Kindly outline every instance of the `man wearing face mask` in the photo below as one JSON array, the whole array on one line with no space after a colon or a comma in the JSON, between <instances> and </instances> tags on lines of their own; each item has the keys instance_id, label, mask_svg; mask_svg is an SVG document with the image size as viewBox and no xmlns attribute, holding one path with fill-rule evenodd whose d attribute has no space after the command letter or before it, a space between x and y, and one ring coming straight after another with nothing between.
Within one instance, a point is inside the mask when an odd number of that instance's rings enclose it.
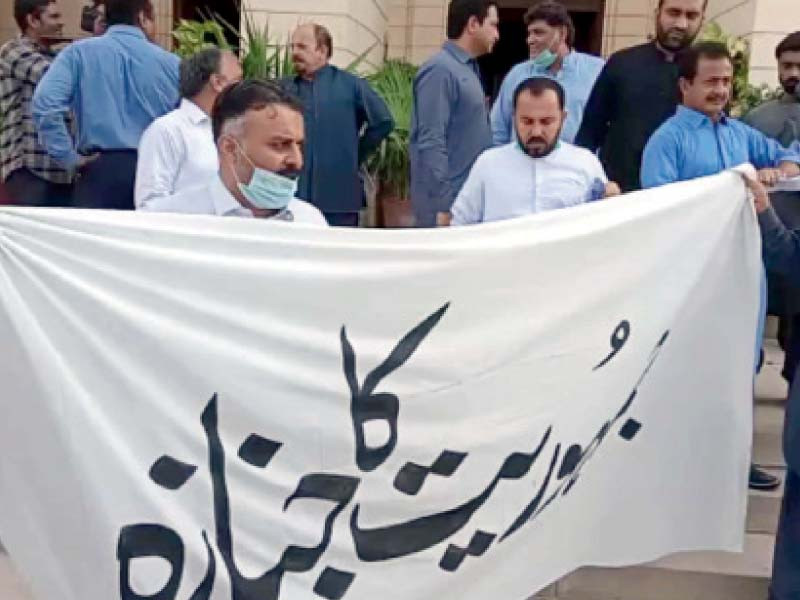
<instances>
[{"instance_id":1,"label":"man wearing face mask","mask_svg":"<svg viewBox=\"0 0 800 600\"><path fill-rule=\"evenodd\" d=\"M165 201L168 197L189 187L194 187L215 177L219 169L217 149L213 137L211 122L211 111L215 100L225 87L242 80L242 69L237 57L230 51L224 51L217 48L208 48L182 60L180 67L180 85L182 100L179 108L158 119L144 132L139 147L135 193L135 199L137 210L147 204Z\"/></svg>"},{"instance_id":2,"label":"man wearing face mask","mask_svg":"<svg viewBox=\"0 0 800 600\"><path fill-rule=\"evenodd\" d=\"M487 150L477 160L464 186L453 204L451 225L464 225L509 219L535 213L575 206L619 194L616 184L609 182L598 159L588 151L560 140L561 131L566 121L565 104L565 92L558 82L548 77L534 77L520 83L513 96L515 141L504 146Z\"/></svg>"},{"instance_id":3,"label":"man wearing face mask","mask_svg":"<svg viewBox=\"0 0 800 600\"><path fill-rule=\"evenodd\" d=\"M520 82L537 75L554 77L565 90L567 115L560 139L572 143L578 131L591 90L604 65L604 61L597 57L575 51L572 47L574 42L574 25L566 8L560 3L548 0L534 6L528 10L524 18L528 33L527 41L531 52L531 59L515 66L505 78L491 113L493 142L495 146L503 145L514 139L512 97Z\"/></svg>"},{"instance_id":4,"label":"man wearing face mask","mask_svg":"<svg viewBox=\"0 0 800 600\"><path fill-rule=\"evenodd\" d=\"M74 205L81 208L133 209L138 144L145 129L157 118L173 110L179 102L179 58L151 42L155 33L155 13L151 0L105 0L107 30L105 34L73 43L61 52L36 89L33 100L33 116L42 144L50 156L64 168L79 171L74 194ZM70 137L65 118L70 111L74 113L78 124L76 142Z\"/></svg>"},{"instance_id":5,"label":"man wearing face mask","mask_svg":"<svg viewBox=\"0 0 800 600\"><path fill-rule=\"evenodd\" d=\"M204 186L192 188L166 198L162 202L145 204L141 209L152 211L272 219L279 221L327 226L327 221L321 212L311 204L295 198L298 178L303 166L304 127L302 103L275 83L259 80L247 80L226 88L217 98L212 113L213 134L219 154L219 175Z\"/></svg>"},{"instance_id":6,"label":"man wearing face mask","mask_svg":"<svg viewBox=\"0 0 800 600\"><path fill-rule=\"evenodd\" d=\"M679 102L676 57L694 41L703 23L707 0L659 0L656 12L655 41L618 51L610 57L591 93L576 140L577 144L594 152L599 150L599 156L610 178L618 182L625 193L640 189L640 172L642 153L648 140L655 130L674 113Z\"/></svg>"}]
</instances>

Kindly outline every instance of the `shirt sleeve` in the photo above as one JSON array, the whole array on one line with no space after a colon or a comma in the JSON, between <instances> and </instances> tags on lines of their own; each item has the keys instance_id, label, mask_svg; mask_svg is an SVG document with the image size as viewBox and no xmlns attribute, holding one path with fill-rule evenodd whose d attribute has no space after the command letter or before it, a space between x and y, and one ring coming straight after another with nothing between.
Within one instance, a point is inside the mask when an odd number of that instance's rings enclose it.
<instances>
[{"instance_id":1,"label":"shirt sleeve","mask_svg":"<svg viewBox=\"0 0 800 600\"><path fill-rule=\"evenodd\" d=\"M144 133L139 143L135 188L135 204L137 209L160 211L159 204L171 205L169 197L175 193L175 183L187 150L183 141L174 129L163 122L155 121Z\"/></svg>"},{"instance_id":2,"label":"shirt sleeve","mask_svg":"<svg viewBox=\"0 0 800 600\"><path fill-rule=\"evenodd\" d=\"M359 164L364 162L378 147L385 138L391 133L395 126L394 120L385 102L372 88L366 80L358 79L357 97L359 120L366 123L366 127L360 139L358 152Z\"/></svg>"},{"instance_id":3,"label":"shirt sleeve","mask_svg":"<svg viewBox=\"0 0 800 600\"><path fill-rule=\"evenodd\" d=\"M680 180L678 164L679 164L679 151L680 145L674 135L669 131L662 129L655 132L646 145L643 156L641 172L641 184L644 189L651 188L674 183Z\"/></svg>"},{"instance_id":4,"label":"shirt sleeve","mask_svg":"<svg viewBox=\"0 0 800 600\"><path fill-rule=\"evenodd\" d=\"M67 169L76 167L80 158L74 147L66 121L70 110L78 78L78 71L72 46L61 52L42 78L35 91L32 104L32 111L34 122L39 134L40 143L49 155Z\"/></svg>"},{"instance_id":5,"label":"shirt sleeve","mask_svg":"<svg viewBox=\"0 0 800 600\"><path fill-rule=\"evenodd\" d=\"M788 230L780 220L772 208L771 208L759 215L759 223L762 234L762 241L763 257L765 265L770 271L789 277L795 285L800 285L800 237L796 232Z\"/></svg>"},{"instance_id":6,"label":"shirt sleeve","mask_svg":"<svg viewBox=\"0 0 800 600\"><path fill-rule=\"evenodd\" d=\"M450 119L450 108L455 99L454 86L449 73L443 68L434 68L420 75L415 87L415 99L417 126L417 149L419 161L423 171L415 176L423 180L427 189L426 196L432 201L437 212L448 212L458 190L453 190L449 181L448 172L449 161L446 140L446 135Z\"/></svg>"},{"instance_id":7,"label":"shirt sleeve","mask_svg":"<svg viewBox=\"0 0 800 600\"><path fill-rule=\"evenodd\" d=\"M490 119L494 146L501 146L510 142L512 134L513 125L512 120L513 106L513 95L514 91L511 87L511 81L515 74L512 72L504 79L498 96L492 108L490 115Z\"/></svg>"},{"instance_id":8,"label":"shirt sleeve","mask_svg":"<svg viewBox=\"0 0 800 600\"><path fill-rule=\"evenodd\" d=\"M768 137L759 131L747 125L743 125L746 133L750 160L756 168L760 169L776 167L783 162L792 162L800 165L800 154L793 149L784 147L774 139Z\"/></svg>"},{"instance_id":9,"label":"shirt sleeve","mask_svg":"<svg viewBox=\"0 0 800 600\"><path fill-rule=\"evenodd\" d=\"M484 161L480 156L472 168L466 181L453 204L450 210L452 216L451 225L457 226L483 223L485 215L485 206L484 183L482 174Z\"/></svg>"},{"instance_id":10,"label":"shirt sleeve","mask_svg":"<svg viewBox=\"0 0 800 600\"><path fill-rule=\"evenodd\" d=\"M595 152L604 145L608 132L614 109L614 95L615 91L612 78L612 62L608 61L603 67L595 82L583 113L583 118L574 143Z\"/></svg>"}]
</instances>

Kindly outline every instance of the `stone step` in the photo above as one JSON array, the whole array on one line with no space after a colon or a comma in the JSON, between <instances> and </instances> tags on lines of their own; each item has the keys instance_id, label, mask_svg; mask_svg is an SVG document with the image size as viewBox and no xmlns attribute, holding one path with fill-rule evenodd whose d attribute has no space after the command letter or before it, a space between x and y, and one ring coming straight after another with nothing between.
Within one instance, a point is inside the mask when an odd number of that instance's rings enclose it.
<instances>
[{"instance_id":1,"label":"stone step","mask_svg":"<svg viewBox=\"0 0 800 600\"><path fill-rule=\"evenodd\" d=\"M767 596L775 536L764 534L747 534L744 553L700 552L678 554L655 562L639 566L619 568L583 568L566 577L533 597L538 599L579 600L765 600Z\"/></svg>"}]
</instances>

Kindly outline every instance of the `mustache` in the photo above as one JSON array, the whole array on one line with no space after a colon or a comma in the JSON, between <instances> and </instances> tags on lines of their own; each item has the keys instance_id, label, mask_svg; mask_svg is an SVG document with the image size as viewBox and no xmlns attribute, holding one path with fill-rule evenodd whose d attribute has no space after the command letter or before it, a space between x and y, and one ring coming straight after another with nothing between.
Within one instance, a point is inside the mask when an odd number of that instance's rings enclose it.
<instances>
[{"instance_id":1,"label":"mustache","mask_svg":"<svg viewBox=\"0 0 800 600\"><path fill-rule=\"evenodd\" d=\"M526 145L531 145L535 143L547 144L547 140L543 137L533 136L534 137L529 137L526 141Z\"/></svg>"}]
</instances>

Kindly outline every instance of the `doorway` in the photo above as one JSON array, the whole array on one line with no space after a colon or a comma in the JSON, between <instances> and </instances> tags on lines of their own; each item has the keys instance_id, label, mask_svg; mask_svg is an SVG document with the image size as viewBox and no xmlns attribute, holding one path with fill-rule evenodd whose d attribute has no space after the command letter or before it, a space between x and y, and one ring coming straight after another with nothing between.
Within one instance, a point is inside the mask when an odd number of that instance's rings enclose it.
<instances>
[{"instance_id":1,"label":"doorway","mask_svg":"<svg viewBox=\"0 0 800 600\"><path fill-rule=\"evenodd\" d=\"M479 59L482 77L487 94L494 101L504 78L514 65L529 59L529 51L526 40L527 32L524 22L524 15L535 2L507 0L500 3L500 39L492 53ZM568 8L575 27L575 50L600 56L602 51L602 40L605 0L563 0L563 4Z\"/></svg>"}]
</instances>

